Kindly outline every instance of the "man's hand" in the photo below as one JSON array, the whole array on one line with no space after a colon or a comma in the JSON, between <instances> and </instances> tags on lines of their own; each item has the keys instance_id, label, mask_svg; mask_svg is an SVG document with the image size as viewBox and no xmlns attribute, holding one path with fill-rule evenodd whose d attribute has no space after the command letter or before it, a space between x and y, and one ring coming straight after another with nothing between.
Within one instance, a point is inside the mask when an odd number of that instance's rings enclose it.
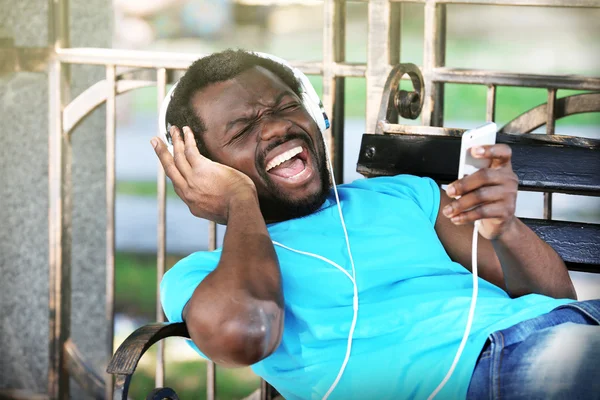
<instances>
[{"instance_id":1,"label":"man's hand","mask_svg":"<svg viewBox=\"0 0 600 400\"><path fill-rule=\"evenodd\" d=\"M177 127L172 127L170 131L173 142L173 155L172 157L163 141L155 137L151 141L157 155L167 175L173 183L175 191L186 204L194 216L211 220L220 224L227 224L230 206L235 201L256 200L256 189L254 184L248 176L234 169L212 161L201 155L196 145L193 133L189 127L183 127L185 138L185 144Z\"/></svg>"},{"instance_id":2,"label":"man's hand","mask_svg":"<svg viewBox=\"0 0 600 400\"><path fill-rule=\"evenodd\" d=\"M479 233L485 238L479 242L478 255L481 277L506 290L512 298L532 293L537 293L557 298L577 298L565 264L555 251L514 215L519 180L512 170L511 161L511 148L503 144L497 144L492 146L480 146L470 149L472 155L477 158L486 158L491 160L491 167L482 169L449 185L446 191L448 196L441 195L442 213L450 219L438 217L435 227L439 237L452 259L471 269L471 229L466 225L480 219Z\"/></svg>"},{"instance_id":3,"label":"man's hand","mask_svg":"<svg viewBox=\"0 0 600 400\"><path fill-rule=\"evenodd\" d=\"M469 149L474 158L486 158L491 160L490 168L484 168L471 175L465 177L450 184L446 191L449 196L456 199L443 209L444 215L450 218L455 225L461 225L481 220L479 231L482 236L491 240L499 238L515 221L515 210L518 185L518 178L512 169L511 160L511 148L504 144L495 144L497 145L479 146Z\"/></svg>"}]
</instances>

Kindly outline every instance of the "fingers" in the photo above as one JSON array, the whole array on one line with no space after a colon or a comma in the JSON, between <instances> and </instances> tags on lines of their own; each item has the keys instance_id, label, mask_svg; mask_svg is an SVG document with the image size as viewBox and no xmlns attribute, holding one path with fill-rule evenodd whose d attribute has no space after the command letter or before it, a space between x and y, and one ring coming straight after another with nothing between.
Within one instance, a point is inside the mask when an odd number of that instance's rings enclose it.
<instances>
[{"instance_id":1,"label":"fingers","mask_svg":"<svg viewBox=\"0 0 600 400\"><path fill-rule=\"evenodd\" d=\"M446 191L449 197L453 197L462 196L472 191L485 186L496 185L500 185L506 182L507 178L511 184L513 180L510 175L513 175L497 169L483 168L471 175L467 176L452 183L448 187ZM513 182L518 183L515 178Z\"/></svg>"},{"instance_id":2,"label":"fingers","mask_svg":"<svg viewBox=\"0 0 600 400\"><path fill-rule=\"evenodd\" d=\"M509 193L507 193L503 186L484 186L463 196L447 205L442 211L445 216L451 218L466 212L480 206L496 202L505 203L504 207L510 208L510 204L514 204L513 196Z\"/></svg>"},{"instance_id":3,"label":"fingers","mask_svg":"<svg viewBox=\"0 0 600 400\"><path fill-rule=\"evenodd\" d=\"M154 137L151 141L153 147L158 158L164 169L166 174L173 182L175 186L177 186L185 183L185 180L176 166L173 157L168 150L167 146L165 144L160 138Z\"/></svg>"},{"instance_id":4,"label":"fingers","mask_svg":"<svg viewBox=\"0 0 600 400\"><path fill-rule=\"evenodd\" d=\"M172 138L173 146L173 156L175 164L183 177L188 177L191 173L191 166L187 159L185 155L185 146L183 136L180 131L178 127L172 126L170 129L170 133Z\"/></svg>"},{"instance_id":5,"label":"fingers","mask_svg":"<svg viewBox=\"0 0 600 400\"><path fill-rule=\"evenodd\" d=\"M452 217L451 218L452 224L461 225L472 223L478 220L489 219L495 219L499 221L504 221L509 219L513 215L504 203L498 201L496 202L484 204L470 210L463 212Z\"/></svg>"},{"instance_id":6,"label":"fingers","mask_svg":"<svg viewBox=\"0 0 600 400\"><path fill-rule=\"evenodd\" d=\"M185 126L183 130L185 138L185 151L184 149L185 156L189 164L194 168L199 167L201 163L207 161L207 160L204 156L200 154L194 135L192 131L189 127Z\"/></svg>"},{"instance_id":7,"label":"fingers","mask_svg":"<svg viewBox=\"0 0 600 400\"><path fill-rule=\"evenodd\" d=\"M496 168L510 163L512 155L512 150L508 145L504 144L497 144L493 145L477 146L471 148L471 155L475 158L487 158L492 160L491 168Z\"/></svg>"},{"instance_id":8,"label":"fingers","mask_svg":"<svg viewBox=\"0 0 600 400\"><path fill-rule=\"evenodd\" d=\"M497 145L477 146L470 149L473 158L486 158L491 160L490 168L483 168L472 174L450 184L446 191L448 196L456 198L441 211L456 225L469 224L481 219L480 233L488 238L497 237L508 223L514 219L514 215L518 188L518 178L512 170L511 162L512 152L509 146L502 144Z\"/></svg>"}]
</instances>

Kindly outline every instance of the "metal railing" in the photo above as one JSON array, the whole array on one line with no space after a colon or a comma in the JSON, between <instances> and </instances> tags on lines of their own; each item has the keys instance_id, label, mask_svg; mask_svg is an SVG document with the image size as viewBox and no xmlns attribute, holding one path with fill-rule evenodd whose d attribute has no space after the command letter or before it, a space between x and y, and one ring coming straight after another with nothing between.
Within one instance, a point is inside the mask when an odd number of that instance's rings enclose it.
<instances>
[{"instance_id":1,"label":"metal railing","mask_svg":"<svg viewBox=\"0 0 600 400\"><path fill-rule=\"evenodd\" d=\"M184 70L202 54L186 54L104 49L69 48L68 17L68 0L50 0L51 34L49 70L49 134L50 226L49 230L50 254L50 352L48 396L52 399L67 399L69 394L69 377L85 369L68 366L74 363L78 366L82 362L70 357L65 348L72 345L70 338L71 225L72 221L71 135L75 126L100 104L106 104L106 298L107 350L113 351L115 223L115 154L116 96L146 86L157 86L157 109L165 95L169 72ZM326 139L330 142L337 172L341 174L343 162L344 102L344 78L349 77L366 77L366 132L374 133L378 122L378 112L386 79L393 66L400 62L400 33L401 1L374 0L368 1L368 43L366 63L354 64L345 62L345 38L346 2L339 0L310 1L304 0L237 0L238 3L254 5L323 4L324 21L322 62L294 61L290 62L307 74L323 76L322 99L327 113L332 117L333 127ZM548 89L547 118L547 133L554 134L556 91L562 89L600 90L600 78L522 74L478 70L462 70L445 67L446 29L446 4L464 4L600 8L600 0L416 0L408 2L423 4L425 19L423 73L425 88L422 122L424 126L443 126L444 83L477 84L487 86L487 121L495 120L497 86L539 87ZM107 76L74 99L69 98L69 68L71 64L104 65ZM157 170L158 205L157 260L157 282L165 271L166 247L166 180L161 166ZM123 68L139 68L154 71L155 80L133 80L118 72ZM206 398L215 399L215 366L209 362ZM164 384L164 350L161 343L158 353L156 386ZM208 248L216 248L216 226L211 222ZM105 382L105 398L112 398L112 380L107 376ZM546 195L546 217L551 218L551 197ZM164 316L157 301L156 319L163 322Z\"/></svg>"}]
</instances>

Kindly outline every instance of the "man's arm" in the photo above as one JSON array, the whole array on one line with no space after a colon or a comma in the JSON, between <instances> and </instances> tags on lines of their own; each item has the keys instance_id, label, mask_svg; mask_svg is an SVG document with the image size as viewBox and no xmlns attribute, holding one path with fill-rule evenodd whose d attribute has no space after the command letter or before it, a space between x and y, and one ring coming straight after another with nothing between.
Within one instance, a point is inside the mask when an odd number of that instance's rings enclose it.
<instances>
[{"instance_id":1,"label":"man's arm","mask_svg":"<svg viewBox=\"0 0 600 400\"><path fill-rule=\"evenodd\" d=\"M260 210L254 184L248 177L236 170L208 160L199 153L190 129L184 126L186 138L184 145L177 128L172 128L171 135L173 139L174 157L170 155L162 141L154 138L152 143L167 174L173 182L175 190L188 206L193 215L227 224L220 263L197 287L182 313L192 339L201 351L218 364L229 366L243 366L255 363L270 355L278 346L282 336L284 315L280 272L277 257Z\"/></svg>"},{"instance_id":2,"label":"man's arm","mask_svg":"<svg viewBox=\"0 0 600 400\"><path fill-rule=\"evenodd\" d=\"M483 169L474 174L452 183L448 188L448 194L452 197L460 196L460 199L452 199L442 191L441 195L440 210L435 227L437 233L451 258L471 270L471 239L474 220L481 219L478 258L479 273L481 277L496 285L505 289L513 298L530 293L537 293L558 298L576 298L576 294L564 262L550 246L543 241L514 215L518 185L518 181L512 169L510 147L501 144L492 146L483 146L483 154L476 153L476 148L472 149L473 157L492 159L490 168Z\"/></svg>"},{"instance_id":3,"label":"man's arm","mask_svg":"<svg viewBox=\"0 0 600 400\"><path fill-rule=\"evenodd\" d=\"M208 357L219 364L231 366L250 365L259 361L272 353L277 347L280 341L283 327L283 300L279 267L276 255L256 200L251 198L246 199L238 198L232 202L221 258L217 268L204 279L196 289L184 312L184 318L193 341Z\"/></svg>"}]
</instances>

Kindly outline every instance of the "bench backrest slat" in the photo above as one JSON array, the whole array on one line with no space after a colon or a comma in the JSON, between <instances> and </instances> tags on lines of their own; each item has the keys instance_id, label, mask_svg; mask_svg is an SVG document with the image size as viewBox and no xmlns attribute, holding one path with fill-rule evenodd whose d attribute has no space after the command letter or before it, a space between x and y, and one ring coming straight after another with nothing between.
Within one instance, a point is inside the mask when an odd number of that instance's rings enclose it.
<instances>
[{"instance_id":1,"label":"bench backrest slat","mask_svg":"<svg viewBox=\"0 0 600 400\"><path fill-rule=\"evenodd\" d=\"M561 221L549 221L536 219L522 218L521 220L526 224L541 238L555 249L555 250L568 265L569 269L600 273L600 225Z\"/></svg>"},{"instance_id":2,"label":"bench backrest slat","mask_svg":"<svg viewBox=\"0 0 600 400\"><path fill-rule=\"evenodd\" d=\"M510 143L513 153L512 162L514 171L518 176L521 189L535 191L549 191L563 193L600 196L600 146L595 148L556 144L531 139L532 134L522 138L516 135L498 134L497 143ZM395 135L374 135L363 135L357 171L366 176L395 175L403 173L430 177L441 183L448 183L456 179L458 171L458 163L460 148L460 137L446 136L434 136L401 134Z\"/></svg>"}]
</instances>

